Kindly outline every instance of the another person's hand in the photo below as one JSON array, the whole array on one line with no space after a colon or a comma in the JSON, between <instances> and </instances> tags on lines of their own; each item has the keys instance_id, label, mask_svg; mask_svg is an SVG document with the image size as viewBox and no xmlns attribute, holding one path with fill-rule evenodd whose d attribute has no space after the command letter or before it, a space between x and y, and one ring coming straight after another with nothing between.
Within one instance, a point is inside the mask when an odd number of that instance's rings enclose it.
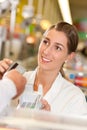
<instances>
[{"instance_id":1,"label":"another person's hand","mask_svg":"<svg viewBox=\"0 0 87 130\"><path fill-rule=\"evenodd\" d=\"M0 80L3 76L3 75L9 67L13 62L12 60L6 58L0 61Z\"/></svg>"},{"instance_id":2,"label":"another person's hand","mask_svg":"<svg viewBox=\"0 0 87 130\"><path fill-rule=\"evenodd\" d=\"M42 106L42 110L51 111L51 108L47 101L44 99L41 100Z\"/></svg>"},{"instance_id":3,"label":"another person's hand","mask_svg":"<svg viewBox=\"0 0 87 130\"><path fill-rule=\"evenodd\" d=\"M20 74L17 70L14 69L12 70L7 73L6 73L5 77L6 77L13 81L16 87L17 93L15 97L13 97L13 99L20 95L23 91L25 87L26 82L26 78Z\"/></svg>"}]
</instances>

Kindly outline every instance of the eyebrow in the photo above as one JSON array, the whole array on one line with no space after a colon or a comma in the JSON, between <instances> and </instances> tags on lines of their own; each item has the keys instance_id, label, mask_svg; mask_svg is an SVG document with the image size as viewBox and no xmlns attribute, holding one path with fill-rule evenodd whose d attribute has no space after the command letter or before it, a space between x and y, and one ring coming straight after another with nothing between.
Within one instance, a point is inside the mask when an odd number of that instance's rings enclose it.
<instances>
[{"instance_id":1,"label":"eyebrow","mask_svg":"<svg viewBox=\"0 0 87 130\"><path fill-rule=\"evenodd\" d=\"M44 38L50 41L50 39L48 37L44 36L43 35L42 40Z\"/></svg>"},{"instance_id":2,"label":"eyebrow","mask_svg":"<svg viewBox=\"0 0 87 130\"><path fill-rule=\"evenodd\" d=\"M55 41L56 44L62 46L64 48L66 47L60 43L56 42Z\"/></svg>"}]
</instances>

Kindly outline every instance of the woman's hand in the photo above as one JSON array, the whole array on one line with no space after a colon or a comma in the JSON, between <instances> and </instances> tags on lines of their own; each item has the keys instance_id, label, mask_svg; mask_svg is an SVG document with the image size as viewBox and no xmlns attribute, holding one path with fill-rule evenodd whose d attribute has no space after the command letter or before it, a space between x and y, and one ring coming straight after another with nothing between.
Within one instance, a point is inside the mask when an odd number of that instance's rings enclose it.
<instances>
[{"instance_id":1,"label":"woman's hand","mask_svg":"<svg viewBox=\"0 0 87 130\"><path fill-rule=\"evenodd\" d=\"M47 101L44 99L41 100L42 106L41 110L42 108L42 110L51 111L51 108Z\"/></svg>"},{"instance_id":2,"label":"woman's hand","mask_svg":"<svg viewBox=\"0 0 87 130\"><path fill-rule=\"evenodd\" d=\"M0 61L0 80L3 76L3 75L9 67L13 62L12 60L6 58Z\"/></svg>"}]
</instances>

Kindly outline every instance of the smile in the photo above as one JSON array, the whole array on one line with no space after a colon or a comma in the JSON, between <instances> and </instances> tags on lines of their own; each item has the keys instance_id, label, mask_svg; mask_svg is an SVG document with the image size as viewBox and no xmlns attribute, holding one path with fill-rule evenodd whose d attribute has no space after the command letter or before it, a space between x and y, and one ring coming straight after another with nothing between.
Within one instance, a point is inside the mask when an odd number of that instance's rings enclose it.
<instances>
[{"instance_id":1,"label":"smile","mask_svg":"<svg viewBox=\"0 0 87 130\"><path fill-rule=\"evenodd\" d=\"M47 62L49 62L52 61L46 58L42 57L42 61Z\"/></svg>"}]
</instances>

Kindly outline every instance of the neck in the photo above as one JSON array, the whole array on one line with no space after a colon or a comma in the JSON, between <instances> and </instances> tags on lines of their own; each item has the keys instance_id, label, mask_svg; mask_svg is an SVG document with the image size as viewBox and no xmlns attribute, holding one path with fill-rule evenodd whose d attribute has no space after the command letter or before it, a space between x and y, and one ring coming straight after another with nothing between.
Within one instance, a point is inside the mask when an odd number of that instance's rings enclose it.
<instances>
[{"instance_id":1,"label":"neck","mask_svg":"<svg viewBox=\"0 0 87 130\"><path fill-rule=\"evenodd\" d=\"M38 69L37 72L34 85L34 90L37 91L38 89L39 84L42 84L43 88L43 90L44 92L42 93L46 94L47 92L51 87L54 81L58 74L58 73L50 71L46 71Z\"/></svg>"}]
</instances>

